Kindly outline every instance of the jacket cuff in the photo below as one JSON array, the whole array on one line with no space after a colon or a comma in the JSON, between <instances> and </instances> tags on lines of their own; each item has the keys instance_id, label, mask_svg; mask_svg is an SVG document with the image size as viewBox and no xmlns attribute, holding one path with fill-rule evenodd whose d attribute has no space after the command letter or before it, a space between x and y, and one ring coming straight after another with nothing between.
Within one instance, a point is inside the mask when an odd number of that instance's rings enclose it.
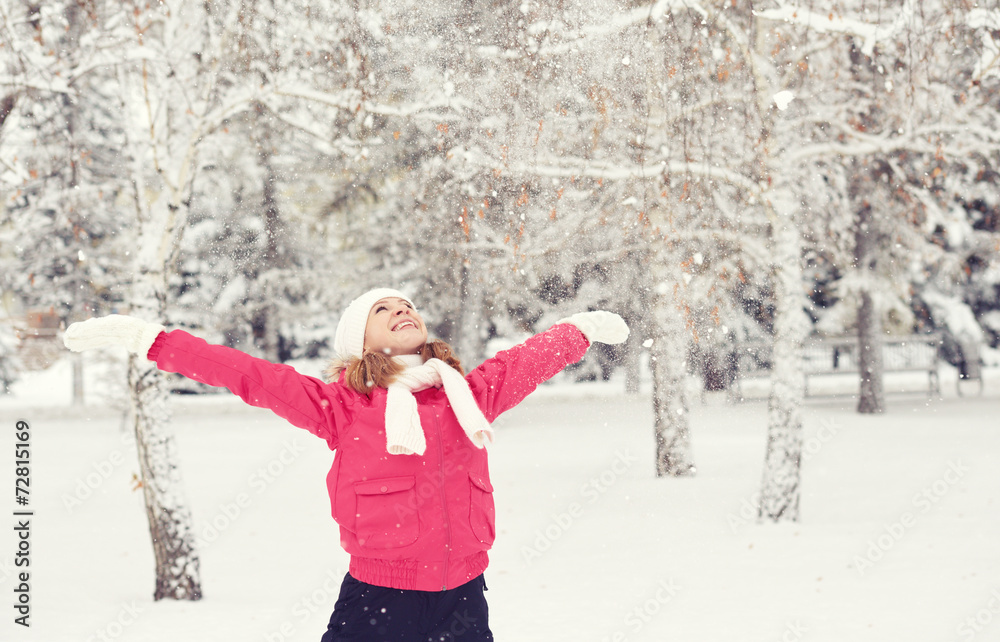
<instances>
[{"instance_id":1,"label":"jacket cuff","mask_svg":"<svg viewBox=\"0 0 1000 642\"><path fill-rule=\"evenodd\" d=\"M554 328L558 326L568 326L572 328L577 334L583 338L585 344L585 348L590 348L591 342L585 333L574 323L570 321L565 320L561 320L552 326Z\"/></svg>"},{"instance_id":2,"label":"jacket cuff","mask_svg":"<svg viewBox=\"0 0 1000 642\"><path fill-rule=\"evenodd\" d=\"M168 337L168 333L164 330L161 329L156 336L147 352L146 357L151 361L156 361L161 350Z\"/></svg>"}]
</instances>

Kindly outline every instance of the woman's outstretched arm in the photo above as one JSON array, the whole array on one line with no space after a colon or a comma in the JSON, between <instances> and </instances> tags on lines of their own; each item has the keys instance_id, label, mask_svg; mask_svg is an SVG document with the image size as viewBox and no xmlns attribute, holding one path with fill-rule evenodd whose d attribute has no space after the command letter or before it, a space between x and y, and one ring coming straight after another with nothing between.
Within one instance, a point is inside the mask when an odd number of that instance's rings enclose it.
<instances>
[{"instance_id":1,"label":"woman's outstretched arm","mask_svg":"<svg viewBox=\"0 0 1000 642\"><path fill-rule=\"evenodd\" d=\"M531 338L519 345L499 353L471 372L466 378L481 409L490 422L507 410L518 404L540 384L554 376L567 366L582 359L591 342L620 343L627 339L629 332L627 324L616 314L604 310L577 314L562 320L548 330Z\"/></svg>"},{"instance_id":2,"label":"woman's outstretched arm","mask_svg":"<svg viewBox=\"0 0 1000 642\"><path fill-rule=\"evenodd\" d=\"M144 355L164 371L177 373L196 381L218 387L225 387L251 405L269 409L298 427L304 428L326 440L332 449L338 445L337 425L345 425L348 401L342 388L299 373L289 366L253 357L233 348L211 344L182 330L167 331L161 326L130 317L111 315L70 325L64 336L64 344L72 350L78 351L111 345L122 345L135 354Z\"/></svg>"}]
</instances>

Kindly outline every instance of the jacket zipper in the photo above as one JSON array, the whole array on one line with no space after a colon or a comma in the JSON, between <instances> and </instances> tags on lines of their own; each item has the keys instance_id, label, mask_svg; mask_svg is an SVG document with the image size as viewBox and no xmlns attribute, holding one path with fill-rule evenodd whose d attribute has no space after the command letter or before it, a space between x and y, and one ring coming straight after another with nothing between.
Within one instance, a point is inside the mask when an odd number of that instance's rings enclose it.
<instances>
[{"instance_id":1,"label":"jacket zipper","mask_svg":"<svg viewBox=\"0 0 1000 642\"><path fill-rule=\"evenodd\" d=\"M447 579L449 564L449 560L452 547L452 540L446 495L445 491L443 442L443 434L441 428L440 416L436 414L436 427L438 434L439 466L439 479L438 483L441 492L442 506L444 514L444 521L447 538L444 566L442 572L442 591L447 590Z\"/></svg>"}]
</instances>

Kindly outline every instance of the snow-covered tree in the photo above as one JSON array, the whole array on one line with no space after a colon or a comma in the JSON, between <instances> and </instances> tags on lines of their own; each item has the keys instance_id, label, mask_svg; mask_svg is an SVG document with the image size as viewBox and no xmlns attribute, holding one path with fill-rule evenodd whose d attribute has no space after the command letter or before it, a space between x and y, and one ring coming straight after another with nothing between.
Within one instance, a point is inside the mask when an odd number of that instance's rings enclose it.
<instances>
[{"instance_id":1,"label":"snow-covered tree","mask_svg":"<svg viewBox=\"0 0 1000 642\"><path fill-rule=\"evenodd\" d=\"M133 274L128 300L130 313L141 318L168 321L168 284L189 218L196 181L203 165L212 161L207 142L225 135L227 121L250 109L260 85L239 81L226 66L226 50L239 9L217 4L196 5L178 1L151 6L129 3L108 7L107 22L115 26L106 36L132 55L117 70L128 161L135 249L130 255ZM145 359L131 358L128 373L143 489L157 566L155 598L200 599L199 560L194 548L189 515L183 493L173 438L167 419L165 392L160 373Z\"/></svg>"},{"instance_id":2,"label":"snow-covered tree","mask_svg":"<svg viewBox=\"0 0 1000 642\"><path fill-rule=\"evenodd\" d=\"M228 20L217 62L229 84L259 88L246 109L225 119L225 135L216 137L192 187L190 223L178 253L178 274L170 281L176 304L171 309L176 321L208 330L220 342L241 347L275 362L314 353L325 340L322 329L332 322L330 310L340 293L330 274L348 280L335 269L338 257L323 243L331 240L327 234L314 235L323 222L322 198L332 197L329 176L343 167L345 133L334 124L342 112L348 111L346 90L343 105L333 105L339 96L319 91L350 81L350 74L337 63L345 48L342 15L299 3L260 1L242 3L239 12L233 13L220 4L217 13Z\"/></svg>"},{"instance_id":3,"label":"snow-covered tree","mask_svg":"<svg viewBox=\"0 0 1000 642\"><path fill-rule=\"evenodd\" d=\"M0 229L6 250L0 258L6 264L0 288L15 295L26 308L52 308L65 321L78 320L84 308L99 309L122 299L120 227L115 199L124 185L118 176L121 166L117 153L123 141L107 72L92 44L100 35L95 15L78 2L8 3L0 5L4 18L0 27L4 56L2 88L6 93L0 128L0 192L5 196L0 211Z\"/></svg>"},{"instance_id":4,"label":"snow-covered tree","mask_svg":"<svg viewBox=\"0 0 1000 642\"><path fill-rule=\"evenodd\" d=\"M831 69L842 68L841 82L824 86L818 114L838 132L838 138L819 142L818 137L799 152L799 158L821 159L832 184L840 183L841 206L810 240L838 271L830 289L837 299L833 307L825 311L817 327L838 333L857 325L861 374L860 412L882 412L880 350L882 327L888 332L912 332L914 323L910 295L928 264L934 264L953 251L942 247L938 230L951 226L952 220L967 228L969 217L958 204L977 179L973 175L987 175L995 152L996 107L990 104L992 93L972 74L991 49L979 43L992 40L989 30L979 29L989 23L989 11L944 2L919 5L905 2L885 8L881 16L863 17L836 23L836 28L852 35L835 41L812 59ZM821 28L832 26L829 19L817 23ZM963 184L956 192L948 185Z\"/></svg>"},{"instance_id":5,"label":"snow-covered tree","mask_svg":"<svg viewBox=\"0 0 1000 642\"><path fill-rule=\"evenodd\" d=\"M891 264L893 244L878 240L912 237L898 213L910 199L925 204L932 201L922 189L886 190L879 182L905 187L902 172L892 181L886 171L920 158L932 158L944 146L966 147L962 156L986 155L991 148L954 131L954 121L974 123L995 121L995 112L971 118L966 106L969 96L962 97L945 80L955 76L945 63L938 67L926 62L936 52L946 51L950 34L963 32L979 11L945 3L931 6L904 0L875 14L862 4L845 3L832 12L817 13L806 7L781 4L755 13L757 79L777 101L784 91L798 100L808 96L806 104L825 106L805 115L792 104L787 117L777 118L765 129L776 143L772 171L785 173L786 192L799 204L815 202L788 182L796 163L814 167L817 161L834 160L846 168L847 181L832 181L832 185L855 185L849 199L838 199L836 193L827 201L848 200L854 205L847 215L853 218L855 261L861 270L870 271L875 252L869 244L879 244L880 261ZM791 333L781 336L782 296L777 296L774 371L770 407L769 446L760 514L772 519L797 518L798 496L797 486L801 439L797 424L797 402L790 370L783 375L778 353L795 347L804 327L792 320L802 312L798 305L785 305L784 317ZM866 353L871 356L877 349L882 309L870 279L861 279L860 342L874 348ZM868 385L861 409L878 411L877 388ZM785 278L775 283L795 299L802 280ZM875 226L867 208L882 204L881 218L894 224ZM867 359L863 369L869 381L880 374ZM798 253L781 253L786 266L799 263L792 260ZM862 101L848 101L844 88ZM869 185L858 182L860 174L867 174ZM900 75L887 78L885 70L891 68ZM830 77L840 77L846 82L832 83ZM783 229L781 237L792 235Z\"/></svg>"},{"instance_id":6,"label":"snow-covered tree","mask_svg":"<svg viewBox=\"0 0 1000 642\"><path fill-rule=\"evenodd\" d=\"M136 245L132 261L134 277L128 299L130 314L148 320L167 320L167 284L190 211L190 197L199 166L199 143L222 125L223 114L213 112L218 106L216 91L224 91L213 74L205 73L213 55L209 42L213 24L203 8L178 2L149 6L124 3L114 17L120 29L113 34L121 46L140 55L118 69L134 208L132 219ZM129 359L128 375L133 424L139 456L142 485L156 562L156 586L153 599L167 598L196 600L201 598L200 563L194 545L190 514L184 498L180 471L176 463L176 448L168 419L165 391L159 371L142 357Z\"/></svg>"}]
</instances>

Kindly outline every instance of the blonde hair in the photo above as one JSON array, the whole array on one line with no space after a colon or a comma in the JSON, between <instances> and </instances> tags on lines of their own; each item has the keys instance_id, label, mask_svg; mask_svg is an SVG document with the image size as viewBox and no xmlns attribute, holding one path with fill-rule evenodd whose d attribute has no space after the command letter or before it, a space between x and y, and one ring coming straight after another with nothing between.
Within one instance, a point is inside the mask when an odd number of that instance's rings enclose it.
<instances>
[{"instance_id":1,"label":"blonde hair","mask_svg":"<svg viewBox=\"0 0 1000 642\"><path fill-rule=\"evenodd\" d=\"M387 388L406 367L393 359L390 355L365 349L362 358L353 357L345 361L338 358L333 359L323 374L328 383L338 380L341 374L344 373L344 384L361 394L368 395L374 387ZM424 344L419 352L424 361L433 358L440 359L463 375L465 374L459 360L449 345L443 341L435 340Z\"/></svg>"}]
</instances>

